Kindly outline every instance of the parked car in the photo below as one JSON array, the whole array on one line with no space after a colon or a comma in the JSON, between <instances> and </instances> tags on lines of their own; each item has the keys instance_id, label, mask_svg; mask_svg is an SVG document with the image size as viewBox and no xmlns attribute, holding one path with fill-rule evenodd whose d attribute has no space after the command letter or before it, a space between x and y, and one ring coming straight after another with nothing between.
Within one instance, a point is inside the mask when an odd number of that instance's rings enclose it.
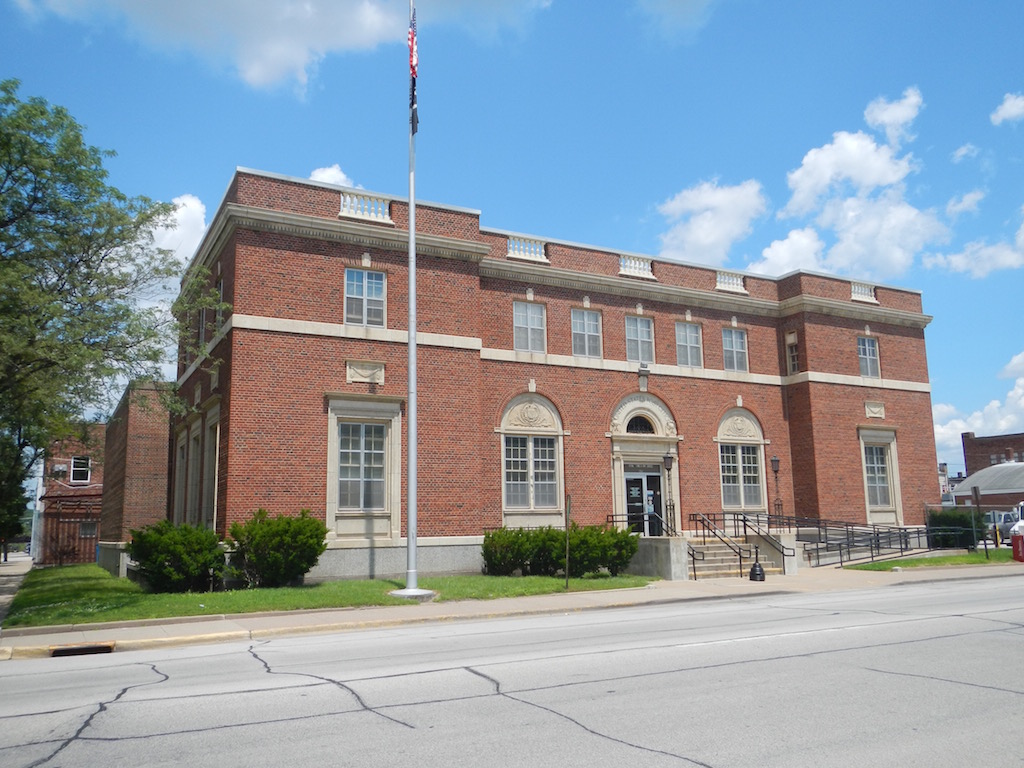
<instances>
[{"instance_id":1,"label":"parked car","mask_svg":"<svg viewBox=\"0 0 1024 768\"><path fill-rule=\"evenodd\" d=\"M983 517L986 529L986 538L994 541L993 528L998 531L1000 541L1009 544L1011 535L1011 528L1020 521L1020 513L1016 510L1008 511L993 511L985 512Z\"/></svg>"},{"instance_id":2,"label":"parked car","mask_svg":"<svg viewBox=\"0 0 1024 768\"><path fill-rule=\"evenodd\" d=\"M1011 538L1017 535L1024 536L1024 519L1019 520L1011 526L1009 534Z\"/></svg>"}]
</instances>

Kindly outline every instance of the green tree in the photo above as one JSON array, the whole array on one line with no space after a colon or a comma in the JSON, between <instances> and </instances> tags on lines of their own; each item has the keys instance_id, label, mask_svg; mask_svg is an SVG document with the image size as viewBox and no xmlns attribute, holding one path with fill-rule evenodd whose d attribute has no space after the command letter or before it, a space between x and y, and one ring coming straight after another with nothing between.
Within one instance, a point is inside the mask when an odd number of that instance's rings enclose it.
<instances>
[{"instance_id":1,"label":"green tree","mask_svg":"<svg viewBox=\"0 0 1024 768\"><path fill-rule=\"evenodd\" d=\"M108 402L113 382L159 377L159 367L176 332L172 318L157 299L159 290L182 269L172 253L155 247L154 230L169 224L174 207L141 197L129 197L108 184L102 161L113 154L85 144L81 127L65 109L38 98L18 99L18 81L0 81L0 453L0 509L8 508L46 445L74 434L85 414Z\"/></svg>"}]
</instances>

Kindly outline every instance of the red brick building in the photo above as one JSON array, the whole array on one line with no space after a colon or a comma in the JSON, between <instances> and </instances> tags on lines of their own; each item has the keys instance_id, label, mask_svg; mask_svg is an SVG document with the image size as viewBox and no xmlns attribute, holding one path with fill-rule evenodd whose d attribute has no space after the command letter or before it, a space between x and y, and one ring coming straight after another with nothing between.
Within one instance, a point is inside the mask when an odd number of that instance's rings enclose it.
<instances>
[{"instance_id":1,"label":"red brick building","mask_svg":"<svg viewBox=\"0 0 1024 768\"><path fill-rule=\"evenodd\" d=\"M43 470L43 491L40 497L42 509L33 538L32 553L34 562L41 565L61 565L96 562L104 477L103 449L105 424L89 425L83 439L68 439L52 444L46 453Z\"/></svg>"},{"instance_id":2,"label":"red brick building","mask_svg":"<svg viewBox=\"0 0 1024 768\"><path fill-rule=\"evenodd\" d=\"M962 433L962 443L967 474L971 475L986 467L1008 462L1024 462L1024 433L976 437L973 432Z\"/></svg>"},{"instance_id":3,"label":"red brick building","mask_svg":"<svg viewBox=\"0 0 1024 768\"><path fill-rule=\"evenodd\" d=\"M781 503L782 514L901 525L923 525L923 507L939 500L924 331L929 321L917 292L801 272L774 279L481 228L479 211L420 202L417 206L418 468L419 571L476 570L482 532L503 525L562 525L567 497L579 523L642 522L646 502L676 531L687 531L692 513L767 513ZM203 269L232 311L194 318L194 329L210 353L179 360L179 384L194 412L172 423L171 502L172 519L211 526L221 533L259 508L282 514L308 508L327 522L330 546L318 567L335 576L404 572L408 293L408 201L322 183L239 169L189 269ZM661 523L653 520L646 533L661 534Z\"/></svg>"},{"instance_id":4,"label":"red brick building","mask_svg":"<svg viewBox=\"0 0 1024 768\"><path fill-rule=\"evenodd\" d=\"M127 558L124 545L131 539L131 531L167 518L169 414L161 395L168 385L151 382L139 382L128 387L107 424L104 455L105 483L103 489L99 534L98 562L113 574L122 576L126 574Z\"/></svg>"}]
</instances>

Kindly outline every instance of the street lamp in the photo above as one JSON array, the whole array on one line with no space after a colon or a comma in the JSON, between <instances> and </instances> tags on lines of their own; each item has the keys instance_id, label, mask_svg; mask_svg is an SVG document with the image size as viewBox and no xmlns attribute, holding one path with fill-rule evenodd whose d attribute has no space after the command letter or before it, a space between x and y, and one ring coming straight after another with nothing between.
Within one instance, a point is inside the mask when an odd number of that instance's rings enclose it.
<instances>
[{"instance_id":1,"label":"street lamp","mask_svg":"<svg viewBox=\"0 0 1024 768\"><path fill-rule=\"evenodd\" d=\"M666 454L663 458L663 462L666 472L667 494L665 509L665 535L671 535L674 530L675 514L675 506L672 494L672 486L671 473L674 457L670 454Z\"/></svg>"},{"instance_id":2,"label":"street lamp","mask_svg":"<svg viewBox=\"0 0 1024 768\"><path fill-rule=\"evenodd\" d=\"M779 493L779 481L778 477L780 461L778 455L773 455L770 460L771 467L774 475L775 485L774 514L778 517L782 516L783 503Z\"/></svg>"}]
</instances>

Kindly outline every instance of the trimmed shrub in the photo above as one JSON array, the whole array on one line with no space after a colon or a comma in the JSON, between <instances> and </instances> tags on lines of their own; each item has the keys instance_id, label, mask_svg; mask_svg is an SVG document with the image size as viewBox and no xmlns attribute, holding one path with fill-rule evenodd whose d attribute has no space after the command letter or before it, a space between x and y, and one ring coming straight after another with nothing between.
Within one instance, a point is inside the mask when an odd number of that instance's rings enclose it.
<instances>
[{"instance_id":1,"label":"trimmed shrub","mask_svg":"<svg viewBox=\"0 0 1024 768\"><path fill-rule=\"evenodd\" d=\"M970 507L933 509L927 511L927 526L929 530L929 545L938 548L973 548L977 546L978 541L986 535L985 525L982 513Z\"/></svg>"},{"instance_id":2,"label":"trimmed shrub","mask_svg":"<svg viewBox=\"0 0 1024 768\"><path fill-rule=\"evenodd\" d=\"M603 560L604 565L612 576L618 576L629 564L639 547L639 537L632 535L628 529L604 528L603 542L605 549Z\"/></svg>"},{"instance_id":3,"label":"trimmed shrub","mask_svg":"<svg viewBox=\"0 0 1024 768\"><path fill-rule=\"evenodd\" d=\"M261 508L245 524L236 522L231 525L229 542L233 547L230 562L230 575L244 579L249 588L285 586L296 583L314 566L326 548L325 538L327 529L323 522L312 517L308 509L303 509L298 517L279 515L271 518L266 510Z\"/></svg>"},{"instance_id":4,"label":"trimmed shrub","mask_svg":"<svg viewBox=\"0 0 1024 768\"><path fill-rule=\"evenodd\" d=\"M485 532L482 548L482 554L484 562L484 572L489 575L504 576L513 575L516 570L523 572L528 561L528 532L522 529L502 528Z\"/></svg>"},{"instance_id":5,"label":"trimmed shrub","mask_svg":"<svg viewBox=\"0 0 1024 768\"><path fill-rule=\"evenodd\" d=\"M222 576L225 565L225 555L215 531L184 524L175 526L166 519L138 530L131 530L132 539L126 548L130 557L138 563L140 574L153 592L209 592Z\"/></svg>"},{"instance_id":6,"label":"trimmed shrub","mask_svg":"<svg viewBox=\"0 0 1024 768\"><path fill-rule=\"evenodd\" d=\"M490 575L511 575L517 571L524 575L554 576L566 572L566 532L561 529L546 527L538 529L499 529L486 532L482 549L484 572ZM628 531L596 526L579 526L572 522L569 531L569 576L575 578L607 569L610 574L617 575L627 566L638 548L638 539Z\"/></svg>"}]
</instances>

